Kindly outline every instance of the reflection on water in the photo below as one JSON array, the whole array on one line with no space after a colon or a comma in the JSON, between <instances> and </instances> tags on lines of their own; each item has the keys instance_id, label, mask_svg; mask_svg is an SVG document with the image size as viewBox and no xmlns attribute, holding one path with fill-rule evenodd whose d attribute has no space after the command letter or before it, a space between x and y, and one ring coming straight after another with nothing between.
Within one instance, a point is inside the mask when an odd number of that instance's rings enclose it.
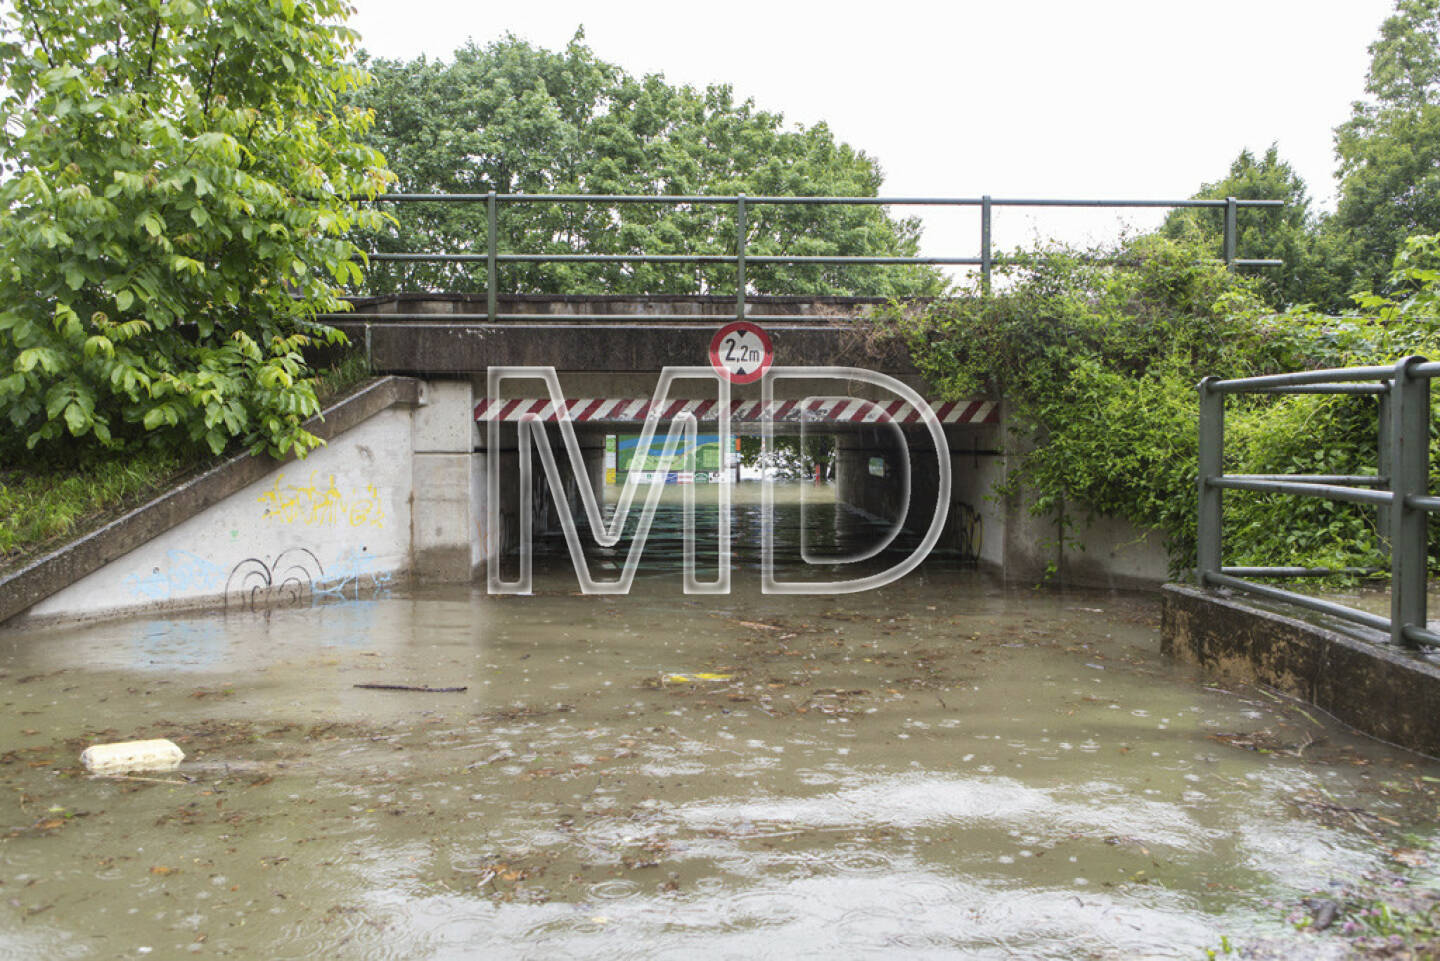
<instances>
[{"instance_id":1,"label":"reflection on water","mask_svg":"<svg viewBox=\"0 0 1440 961\"><path fill-rule=\"evenodd\" d=\"M744 483L727 487L731 497L732 560L738 567L760 568L762 536L767 525L773 532L775 564L800 580L808 573L816 580L851 578L886 569L918 548L929 517L921 504L916 506L921 533L896 525L892 519L870 515L837 501L834 486L805 483L775 484L772 510L764 509L760 484ZM687 495L693 497L696 575L713 577L718 553L721 485L669 486L662 488L659 506L649 529L638 569L645 573L674 575L684 554L684 503ZM593 547L588 551L596 577L623 564L631 548L649 488L641 486L625 519L621 544L611 548ZM568 566L569 558L563 533L558 529L536 535L537 552ZM963 556L953 536L942 539L928 556L938 563L974 560L967 551ZM613 523L620 488L610 487L604 513L606 524ZM577 532L587 544L591 543L590 529L583 516L577 519ZM877 547L888 543L888 550L869 559ZM977 534L966 531L966 548ZM866 561L850 563L856 556Z\"/></svg>"},{"instance_id":2,"label":"reflection on water","mask_svg":"<svg viewBox=\"0 0 1440 961\"><path fill-rule=\"evenodd\" d=\"M1324 812L1362 808L1421 833L1430 827L1387 791L1440 770L1331 728L1263 693L1210 688L1158 656L1153 604L1145 598L1008 590L942 559L882 591L838 597L769 597L758 592L755 506L737 510L735 592L720 598L681 594L675 507L667 506L631 596L579 596L561 545L540 558L535 597L492 597L465 588L258 614L109 622L61 631L0 634L6 828L2 882L11 908L0 929L0 957L134 957L395 958L1198 957L1221 941L1276 940L1287 954L1322 958L1338 943L1292 930L1266 899L1285 901L1387 865L1373 822ZM189 755L175 783L88 780L74 766L85 743L142 736L171 736ZM875 524L854 517L813 531L836 545L857 544ZM357 682L468 687L462 695L361 690ZM793 497L776 514L793 557L799 521Z\"/></svg>"}]
</instances>

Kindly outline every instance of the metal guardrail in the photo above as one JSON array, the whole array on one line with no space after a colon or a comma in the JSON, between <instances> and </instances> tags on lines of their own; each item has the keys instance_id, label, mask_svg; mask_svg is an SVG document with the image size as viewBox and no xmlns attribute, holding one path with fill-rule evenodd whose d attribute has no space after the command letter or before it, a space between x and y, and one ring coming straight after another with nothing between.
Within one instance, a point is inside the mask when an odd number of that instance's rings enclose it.
<instances>
[{"instance_id":1,"label":"metal guardrail","mask_svg":"<svg viewBox=\"0 0 1440 961\"><path fill-rule=\"evenodd\" d=\"M1237 258L1237 212L1242 208L1284 207L1284 201L1228 198L1221 200L1095 200L1002 198L886 197L750 196L587 194L500 194L493 191L486 193L425 194L401 193L377 195L375 202L415 203L422 202L485 203L487 220L487 241L484 253L367 253L370 260L378 262L485 263L487 304L486 313L424 314L385 314L386 318L464 321L534 320L534 315L501 314L498 310L498 276L501 265L521 263L621 263L734 265L736 273L736 319L785 320L792 318L746 315L746 270L748 265L883 265L979 266L983 291L989 293L995 257L992 246L992 212L995 207L1080 208L1215 208L1224 210L1222 260L1229 268L1282 266L1282 260ZM501 204L534 204L583 203L605 205L649 204L734 206L735 210L735 254L532 254L499 252L497 232ZM980 254L976 257L931 257L752 255L747 253L747 210L758 205L793 206L935 206L980 208ZM638 320L654 318L595 314L565 315L568 320ZM714 321L713 315L665 315L665 320ZM321 314L318 319L346 319L354 314Z\"/></svg>"},{"instance_id":2,"label":"metal guardrail","mask_svg":"<svg viewBox=\"0 0 1440 961\"><path fill-rule=\"evenodd\" d=\"M1393 365L1339 368L1226 380L1208 376L1200 384L1197 577L1200 587L1224 587L1295 605L1388 633L1391 642L1400 647L1440 646L1440 635L1427 629L1427 522L1429 513L1440 512L1440 498L1429 494L1430 379L1440 375L1440 364L1412 355ZM1389 618L1273 586L1254 583L1246 578L1290 578L1377 572L1372 570L1281 567L1222 567L1222 495L1225 490L1263 491L1373 505L1379 509L1378 528L1390 552L1391 613ZM1376 475L1226 475L1223 468L1225 395L1242 393L1277 394L1313 393L1374 395L1379 398Z\"/></svg>"}]
</instances>

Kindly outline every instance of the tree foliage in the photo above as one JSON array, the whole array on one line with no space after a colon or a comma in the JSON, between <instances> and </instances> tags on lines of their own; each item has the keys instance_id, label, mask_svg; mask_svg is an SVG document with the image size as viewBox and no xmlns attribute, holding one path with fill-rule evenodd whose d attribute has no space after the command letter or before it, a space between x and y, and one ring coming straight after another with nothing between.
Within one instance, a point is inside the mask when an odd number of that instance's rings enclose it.
<instances>
[{"instance_id":1,"label":"tree foliage","mask_svg":"<svg viewBox=\"0 0 1440 961\"><path fill-rule=\"evenodd\" d=\"M1345 287L1350 272L1338 268L1334 249L1320 240L1317 219L1312 216L1310 195L1303 179L1279 154L1278 146L1272 144L1261 157L1244 148L1231 164L1226 178L1202 186L1191 199L1222 200L1231 197L1244 200L1263 199L1284 201L1284 208L1243 208L1236 212L1236 256L1241 259L1280 259L1283 267L1242 269L1264 279L1257 290L1275 308L1304 302L1338 308L1348 306ZM1225 210L1213 208L1180 208L1169 215L1160 231L1163 237L1197 243L1215 255L1223 250Z\"/></svg>"},{"instance_id":2,"label":"tree foliage","mask_svg":"<svg viewBox=\"0 0 1440 961\"><path fill-rule=\"evenodd\" d=\"M279 454L318 443L301 425L317 408L313 379L301 354L309 346L341 335L314 320L316 313L341 309L340 286L361 279L352 233L379 225L380 214L360 208L356 199L383 189L388 177L379 154L361 141L371 118L340 99L363 82L363 72L347 61L356 38L342 23L350 7L338 0L18 0L5 16L0 61L4 121L0 142L7 177L0 186L0 407L8 423L0 451L13 458L22 447L58 450L77 439L110 447L145 441L180 447L203 445L217 454L234 439Z\"/></svg>"},{"instance_id":3,"label":"tree foliage","mask_svg":"<svg viewBox=\"0 0 1440 961\"><path fill-rule=\"evenodd\" d=\"M543 193L876 196L883 177L875 160L836 139L826 125L788 128L781 116L735 100L729 86L673 86L657 75L636 77L594 56L579 32L564 50L552 53L511 37L480 47L467 43L449 60L378 60L367 64L377 81L355 99L378 115L368 141L387 155L404 191L424 193ZM498 219L499 249L511 253L674 254L734 254L736 233L733 207L702 204L575 204L505 204ZM761 206L748 210L748 254L913 256L920 232L916 220L891 218L881 207ZM500 289L519 292L734 293L734 267L721 265L587 264L506 264ZM761 292L902 295L938 292L941 279L933 270L908 267L753 265L749 273L752 288ZM387 251L483 253L487 239L484 204L408 203L393 210L398 222L378 247ZM372 289L481 289L484 270L451 264L415 266L372 275Z\"/></svg>"},{"instance_id":4,"label":"tree foliage","mask_svg":"<svg viewBox=\"0 0 1440 961\"><path fill-rule=\"evenodd\" d=\"M1372 56L1365 86L1371 100L1354 103L1351 117L1336 129L1336 146L1341 182L1340 198L1332 226L1347 249L1355 276L1354 287L1381 290L1395 258L1408 236L1440 232L1440 0L1398 0L1395 13L1382 24L1379 38L1369 47Z\"/></svg>"},{"instance_id":5,"label":"tree foliage","mask_svg":"<svg viewBox=\"0 0 1440 961\"><path fill-rule=\"evenodd\" d=\"M1285 199L1288 203L1284 212L1243 211L1239 218L1239 252L1241 257L1276 257L1285 260L1285 267L1260 271L1269 284L1261 290L1273 306L1308 304L1333 312L1346 311L1366 291L1385 289L1395 259L1409 237L1440 232L1440 0L1397 0L1394 13L1383 22L1377 39L1369 47L1371 57L1365 87L1369 99L1353 103L1350 117L1334 129L1339 189L1336 212L1311 216L1305 184L1271 146L1262 159L1243 150L1222 180L1203 185L1196 197L1220 199L1226 196ZM1189 212L1171 215L1162 231L1166 237L1202 237L1219 250L1222 227L1218 212Z\"/></svg>"}]
</instances>

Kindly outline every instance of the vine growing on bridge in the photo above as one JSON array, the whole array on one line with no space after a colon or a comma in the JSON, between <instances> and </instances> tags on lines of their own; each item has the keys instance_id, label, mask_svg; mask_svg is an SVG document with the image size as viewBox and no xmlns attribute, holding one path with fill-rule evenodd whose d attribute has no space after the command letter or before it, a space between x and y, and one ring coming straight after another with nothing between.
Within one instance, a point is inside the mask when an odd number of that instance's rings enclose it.
<instances>
[{"instance_id":1,"label":"vine growing on bridge","mask_svg":"<svg viewBox=\"0 0 1440 961\"><path fill-rule=\"evenodd\" d=\"M1001 396L1010 408L1010 425L1028 449L1008 478L1005 495L1025 497L1037 514L1062 516L1062 528L1075 545L1088 515L1117 515L1165 536L1175 573L1192 567L1195 543L1197 384L1206 374L1233 377L1328 366L1386 363L1410 353L1440 354L1440 238L1413 238L1398 262L1393 282L1400 295L1364 298L1361 311L1337 318L1302 309L1275 314L1261 299L1256 280L1228 271L1197 247L1151 235L1109 252L1039 248L998 272L997 293L957 297L919 313L894 309L885 317L890 334L904 338L923 373L949 398ZM1370 398L1300 395L1281 398L1234 397L1227 400L1227 470L1260 473L1367 473L1376 470L1376 402ZM1382 562L1372 509L1320 500L1235 492L1226 497L1226 563L1375 567ZM1125 262L1123 266L1094 264L1096 253Z\"/></svg>"}]
</instances>

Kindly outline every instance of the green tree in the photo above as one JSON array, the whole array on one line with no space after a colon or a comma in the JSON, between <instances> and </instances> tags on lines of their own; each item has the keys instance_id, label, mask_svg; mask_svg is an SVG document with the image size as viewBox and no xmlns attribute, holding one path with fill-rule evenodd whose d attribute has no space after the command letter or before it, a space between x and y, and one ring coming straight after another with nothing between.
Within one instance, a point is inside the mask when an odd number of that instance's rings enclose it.
<instances>
[{"instance_id":1,"label":"green tree","mask_svg":"<svg viewBox=\"0 0 1440 961\"><path fill-rule=\"evenodd\" d=\"M339 0L17 0L4 17L0 49L0 152L8 176L0 186L0 407L9 424L0 453L14 459L23 447L57 451L148 442L221 451L235 439L276 454L308 450L318 441L300 426L318 407L304 349L341 336L313 319L317 312L341 309L340 285L361 280L353 231L378 226L382 215L359 207L357 198L383 190L389 176L377 151L359 141L371 118L340 100L365 79L349 58L356 38L342 23L351 8Z\"/></svg>"},{"instance_id":2,"label":"green tree","mask_svg":"<svg viewBox=\"0 0 1440 961\"><path fill-rule=\"evenodd\" d=\"M404 191L425 193L486 192L712 195L877 195L883 176L874 159L836 140L827 126L788 127L781 116L735 100L729 87L672 86L655 75L638 78L596 57L579 32L563 51L551 52L510 37L483 47L467 44L448 62L427 60L366 62L377 80L355 99L378 117L369 142L386 153ZM514 253L685 254L734 255L734 209L715 205L514 204L502 206L499 248ZM894 219L879 207L761 206L748 210L748 254L907 256L916 252L920 227L914 219ZM628 264L515 264L502 267L501 289L523 292L731 293L735 269L722 265ZM912 267L834 266L752 266L748 280L763 293L849 293L903 295L939 292L941 280L937 271ZM387 251L482 253L487 238L484 204L436 203L397 206L395 226L378 247ZM405 267L371 275L372 289L480 289L484 271L454 264Z\"/></svg>"},{"instance_id":3,"label":"green tree","mask_svg":"<svg viewBox=\"0 0 1440 961\"><path fill-rule=\"evenodd\" d=\"M1318 239L1318 224L1311 214L1311 202L1305 182L1272 144L1259 159L1246 148L1233 161L1225 178L1202 186L1192 199L1221 200L1228 198L1284 200L1283 208L1250 208L1237 211L1236 254L1240 259L1280 259L1284 266L1252 270L1265 279L1259 290L1274 307L1306 302L1339 309L1347 304L1342 280L1336 278L1333 262ZM1223 248L1225 210L1218 208L1181 208L1169 214L1160 232L1169 239L1194 241L1218 254Z\"/></svg>"},{"instance_id":4,"label":"green tree","mask_svg":"<svg viewBox=\"0 0 1440 961\"><path fill-rule=\"evenodd\" d=\"M1379 38L1370 46L1371 60L1365 88L1371 99L1353 104L1351 118L1335 129L1341 188L1337 212L1331 224L1354 266L1352 288L1381 290L1407 236L1440 231L1440 0L1398 0L1394 14L1383 23Z\"/></svg>"}]
</instances>

